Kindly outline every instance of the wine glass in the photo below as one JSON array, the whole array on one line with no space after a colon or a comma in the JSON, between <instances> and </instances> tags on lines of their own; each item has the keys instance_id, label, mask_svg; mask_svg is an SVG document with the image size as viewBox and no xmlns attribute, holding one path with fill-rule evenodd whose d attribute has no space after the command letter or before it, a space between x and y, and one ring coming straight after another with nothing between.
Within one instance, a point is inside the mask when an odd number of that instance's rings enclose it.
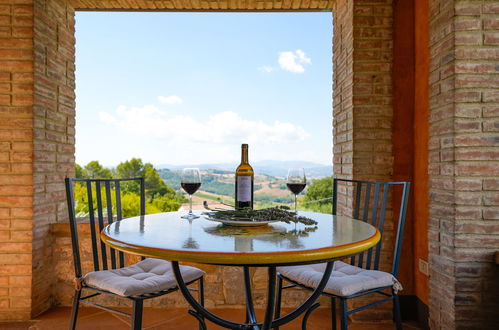
<instances>
[{"instance_id":1,"label":"wine glass","mask_svg":"<svg viewBox=\"0 0 499 330\"><path fill-rule=\"evenodd\" d=\"M192 195L198 190L201 185L200 176L200 172L198 168L184 168L182 172L181 179L181 185L185 192L189 195L190 201L189 213L181 217L182 218L190 220L195 219L200 217L196 215L192 212Z\"/></svg>"},{"instance_id":2,"label":"wine glass","mask_svg":"<svg viewBox=\"0 0 499 330\"><path fill-rule=\"evenodd\" d=\"M290 168L288 171L287 182L287 186L290 191L295 195L295 213L297 213L297 195L301 193L304 189L306 185L306 179L305 172L303 168Z\"/></svg>"}]
</instances>

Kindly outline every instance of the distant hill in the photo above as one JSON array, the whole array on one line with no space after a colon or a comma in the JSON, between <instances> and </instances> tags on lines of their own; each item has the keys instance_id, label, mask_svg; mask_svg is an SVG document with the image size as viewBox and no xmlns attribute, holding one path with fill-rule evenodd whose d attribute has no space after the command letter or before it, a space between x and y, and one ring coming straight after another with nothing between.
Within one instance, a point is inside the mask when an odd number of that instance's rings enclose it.
<instances>
[{"instance_id":1,"label":"distant hill","mask_svg":"<svg viewBox=\"0 0 499 330\"><path fill-rule=\"evenodd\" d=\"M318 178L330 176L332 175L332 165L326 165L304 161L284 161L267 160L263 161L250 162L254 169L256 174L260 174L278 177L286 177L288 169L291 167L300 167L304 168L308 178ZM180 170L186 167L197 167L201 170L211 170L226 171L230 173L233 173L238 164L234 163L217 163L213 164L199 164L177 165L165 165L167 164L156 165L155 167L159 169Z\"/></svg>"}]
</instances>

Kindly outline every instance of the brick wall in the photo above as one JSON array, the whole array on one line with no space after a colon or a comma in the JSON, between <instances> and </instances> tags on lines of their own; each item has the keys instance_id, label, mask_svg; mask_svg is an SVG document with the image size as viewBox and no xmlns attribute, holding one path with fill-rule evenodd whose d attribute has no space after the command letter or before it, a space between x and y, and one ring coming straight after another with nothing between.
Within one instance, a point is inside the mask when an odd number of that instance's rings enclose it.
<instances>
[{"instance_id":1,"label":"brick wall","mask_svg":"<svg viewBox=\"0 0 499 330\"><path fill-rule=\"evenodd\" d=\"M430 137L429 145L430 205L429 231L430 275L430 326L435 329L470 328L483 329L497 327L497 313L499 302L497 298L499 269L493 262L493 256L499 245L499 181L496 176L499 171L499 80L498 76L499 44L499 5L492 1L432 1L430 5Z\"/></svg>"},{"instance_id":2,"label":"brick wall","mask_svg":"<svg viewBox=\"0 0 499 330\"><path fill-rule=\"evenodd\" d=\"M33 1L6 1L0 2L0 168L0 320L12 320L29 319L31 306L32 258L32 247L31 238L32 234L33 194L33 168L32 164L33 150L33 117L32 113L33 95L33 38L32 34L33 18Z\"/></svg>"},{"instance_id":3,"label":"brick wall","mask_svg":"<svg viewBox=\"0 0 499 330\"><path fill-rule=\"evenodd\" d=\"M339 0L333 9L334 25L333 52L333 134L334 156L334 176L343 178L377 180L390 180L393 172L392 141L392 121L393 117L392 94L392 85L393 9L391 0L379 1L358 1ZM383 248L381 269L389 270L391 265L394 234L390 216L387 216L387 222L383 240ZM338 213L352 215L353 189L341 186L338 195ZM352 316L357 319L386 319L391 317L390 305L382 305L376 308ZM363 298L352 301L355 307L369 302L371 298Z\"/></svg>"},{"instance_id":4,"label":"brick wall","mask_svg":"<svg viewBox=\"0 0 499 330\"><path fill-rule=\"evenodd\" d=\"M33 112L34 117L33 164L34 196L33 235L33 297L32 314L36 315L46 310L53 305L52 290L53 284L52 246L49 224L66 220L64 177L74 174L75 112L75 65L74 10L63 0L41 0L35 2L34 41L34 72L35 86Z\"/></svg>"},{"instance_id":5,"label":"brick wall","mask_svg":"<svg viewBox=\"0 0 499 330\"><path fill-rule=\"evenodd\" d=\"M339 177L361 179L391 179L392 169L392 92L391 64L392 58L392 7L391 0L385 1L338 1L334 9L333 70L334 93L333 98L334 175ZM343 208L351 202L351 196L341 194L341 207L343 212L349 212L349 207Z\"/></svg>"},{"instance_id":6,"label":"brick wall","mask_svg":"<svg viewBox=\"0 0 499 330\"><path fill-rule=\"evenodd\" d=\"M353 87L354 83L353 66L353 1L342 0L337 2L333 10L334 23L333 40L333 110L332 114L333 120L333 133L334 175L343 178L353 178ZM341 200L341 205L346 204L347 197L342 193Z\"/></svg>"},{"instance_id":7,"label":"brick wall","mask_svg":"<svg viewBox=\"0 0 499 330\"><path fill-rule=\"evenodd\" d=\"M74 20L73 12L64 1L23 1L1 2L0 7L0 114L2 118L0 124L0 320L25 319L44 311L52 305L52 272L49 224L65 218L63 177L73 172L74 152Z\"/></svg>"}]
</instances>

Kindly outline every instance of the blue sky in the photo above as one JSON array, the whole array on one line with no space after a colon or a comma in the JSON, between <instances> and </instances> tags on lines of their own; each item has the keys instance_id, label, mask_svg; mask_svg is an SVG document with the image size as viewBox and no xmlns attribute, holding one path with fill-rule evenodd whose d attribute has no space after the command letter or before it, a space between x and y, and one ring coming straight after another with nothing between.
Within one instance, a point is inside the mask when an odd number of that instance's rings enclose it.
<instances>
[{"instance_id":1,"label":"blue sky","mask_svg":"<svg viewBox=\"0 0 499 330\"><path fill-rule=\"evenodd\" d=\"M250 143L250 161L267 160L305 160L331 165L332 151L331 85L332 81L332 13L146 13L78 12L76 18L76 92L77 99L76 161L82 165L96 159L108 167L133 157L139 157L154 164L188 164L233 162L240 158L240 143Z\"/></svg>"}]
</instances>

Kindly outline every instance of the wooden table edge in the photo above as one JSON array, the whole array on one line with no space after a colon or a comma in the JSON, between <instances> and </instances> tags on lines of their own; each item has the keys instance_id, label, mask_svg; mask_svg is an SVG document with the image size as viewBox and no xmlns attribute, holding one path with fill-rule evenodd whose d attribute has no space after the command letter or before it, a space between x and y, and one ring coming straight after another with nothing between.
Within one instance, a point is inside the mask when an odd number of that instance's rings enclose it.
<instances>
[{"instance_id":1,"label":"wooden table edge","mask_svg":"<svg viewBox=\"0 0 499 330\"><path fill-rule=\"evenodd\" d=\"M319 262L337 259L359 253L368 249L376 245L381 240L381 234L377 228L374 235L364 240L339 246L315 249L295 251L275 252L229 252L182 251L140 246L128 243L124 243L107 236L104 229L101 233L101 240L106 244L115 249L132 254L174 261L221 265L231 265L235 266L242 265L256 265L260 266L273 265L302 264Z\"/></svg>"}]
</instances>

